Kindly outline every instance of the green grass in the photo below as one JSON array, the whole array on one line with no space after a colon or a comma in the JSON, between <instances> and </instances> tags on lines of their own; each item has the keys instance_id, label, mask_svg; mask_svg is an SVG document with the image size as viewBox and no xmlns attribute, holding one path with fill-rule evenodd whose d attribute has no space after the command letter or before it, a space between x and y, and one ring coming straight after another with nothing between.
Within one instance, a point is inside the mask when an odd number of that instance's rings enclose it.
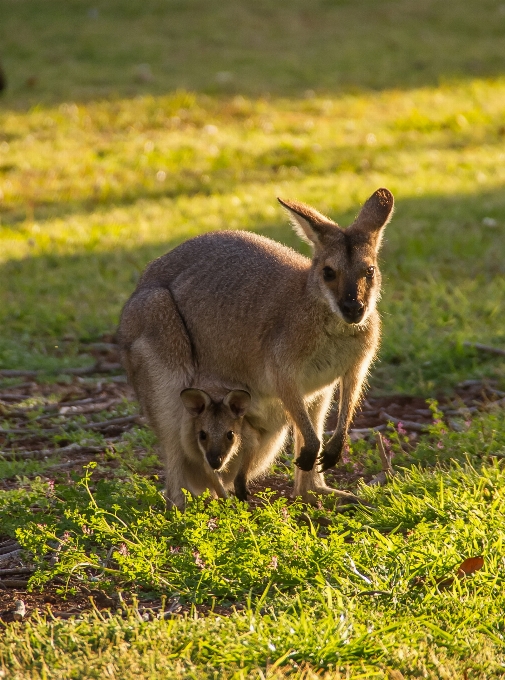
<instances>
[{"instance_id":1,"label":"green grass","mask_svg":"<svg viewBox=\"0 0 505 680\"><path fill-rule=\"evenodd\" d=\"M141 604L159 593L192 604L219 604L221 615L191 615L171 621L141 622L134 606L122 616L92 613L73 623L34 618L22 626L11 625L0 645L0 665L18 678L102 677L106 670L110 677L260 677L255 669L277 664L281 673L291 672L306 662L313 669L344 672L344 677L388 677L388 669L399 669L405 677L502 678L505 658L503 617L504 473L500 460L505 455L504 414L499 412L477 419L466 433L440 433L439 446L423 442L416 454L434 462L441 451L452 451L452 463L446 469L409 467L384 489L364 487L359 491L375 508L336 513L330 507L310 510L282 499L268 501L252 513L242 502L193 500L185 513L165 510L158 484L138 475L94 482L92 467L83 478L54 488L38 481L4 494L0 500L1 525L33 554L38 570L31 582L35 589L56 575L70 592L82 584L136 596ZM439 581L454 574L463 559L483 555L484 569L444 587ZM482 465L491 456L500 462ZM39 508L34 520L31 508Z\"/></svg>"},{"instance_id":2,"label":"green grass","mask_svg":"<svg viewBox=\"0 0 505 680\"><path fill-rule=\"evenodd\" d=\"M504 361L475 354L463 342L476 341L504 347L505 95L502 3L424 0L251 2L106 1L5 0L0 23L1 58L10 85L0 101L0 367L56 368L90 361L79 353L80 343L114 331L121 308L147 262L187 238L212 229L249 228L308 252L291 232L275 196L305 200L346 225L375 188L386 185L397 197L397 209L382 252L384 329L382 349L370 379L375 392L410 392L428 397L451 389L461 379L492 376L505 387ZM0 478L18 477L16 487L0 496L0 527L35 553L35 588L57 575L70 590L90 581L104 590L145 597L177 594L188 605L224 606L229 615L196 615L143 623L132 606L121 616L95 612L75 622L36 618L7 627L0 642L0 670L9 678L304 678L391 678L397 669L409 678L502 678L505 661L503 637L503 469L499 462L505 454L503 413L478 418L467 431L443 433L440 425L407 454L395 438L395 465L405 471L384 489L359 489L376 508L346 512L302 509L313 519L307 527L300 505L270 500L252 513L239 503L193 502L185 515L164 511L150 436L137 430L108 453L117 465L102 482L95 479L107 466L103 458L89 479L57 483L53 492L44 479L54 461L0 461ZM436 581L452 573L463 559L483 554L484 569L441 590ZM351 459L369 471L377 470L377 454L367 444L355 444ZM366 590L384 590L384 595L359 595ZM59 562L47 561L57 547ZM149 456L135 459L139 447Z\"/></svg>"},{"instance_id":3,"label":"green grass","mask_svg":"<svg viewBox=\"0 0 505 680\"><path fill-rule=\"evenodd\" d=\"M4 174L2 208L2 291L0 361L6 366L22 364L36 366L62 354L61 338L67 334L90 338L115 329L119 312L145 263L181 241L205 230L224 228L253 229L302 249L275 201L276 194L308 201L347 224L371 191L384 184L395 193L398 207L383 250L384 296L381 304L385 325L381 362L371 384L385 391L409 391L428 395L464 378L494 372L501 378L504 369L463 348L464 340L503 344L504 263L501 254L505 223L503 126L505 121L505 83L498 80L419 89L327 98L255 100L238 97L226 99L183 93L139 99L64 106L21 113L4 111L1 124L5 141L0 149Z\"/></svg>"}]
</instances>

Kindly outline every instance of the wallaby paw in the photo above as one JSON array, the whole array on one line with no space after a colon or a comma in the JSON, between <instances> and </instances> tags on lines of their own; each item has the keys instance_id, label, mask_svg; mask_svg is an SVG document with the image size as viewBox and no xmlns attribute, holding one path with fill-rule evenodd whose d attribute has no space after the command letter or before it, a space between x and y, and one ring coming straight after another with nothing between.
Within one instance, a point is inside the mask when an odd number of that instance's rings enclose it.
<instances>
[{"instance_id":1,"label":"wallaby paw","mask_svg":"<svg viewBox=\"0 0 505 680\"><path fill-rule=\"evenodd\" d=\"M334 449L330 450L323 449L321 456L318 458L318 462L320 465L319 471L323 472L337 465L341 458L342 449L340 448L337 450Z\"/></svg>"},{"instance_id":2,"label":"wallaby paw","mask_svg":"<svg viewBox=\"0 0 505 680\"><path fill-rule=\"evenodd\" d=\"M318 450L311 447L307 447L303 446L300 451L300 455L298 457L295 461L295 465L301 470L307 472L311 471L313 468L317 458Z\"/></svg>"},{"instance_id":3,"label":"wallaby paw","mask_svg":"<svg viewBox=\"0 0 505 680\"><path fill-rule=\"evenodd\" d=\"M317 461L320 466L319 468L319 472L323 472L336 466L340 459L340 457L332 454L325 454L323 451L323 455L320 456Z\"/></svg>"},{"instance_id":4,"label":"wallaby paw","mask_svg":"<svg viewBox=\"0 0 505 680\"><path fill-rule=\"evenodd\" d=\"M248 499L249 494L249 490L245 487L239 489L235 488L235 495L238 500L246 502Z\"/></svg>"},{"instance_id":5,"label":"wallaby paw","mask_svg":"<svg viewBox=\"0 0 505 680\"><path fill-rule=\"evenodd\" d=\"M239 501L247 501L250 492L245 477L239 476L235 479L234 488L235 495Z\"/></svg>"}]
</instances>

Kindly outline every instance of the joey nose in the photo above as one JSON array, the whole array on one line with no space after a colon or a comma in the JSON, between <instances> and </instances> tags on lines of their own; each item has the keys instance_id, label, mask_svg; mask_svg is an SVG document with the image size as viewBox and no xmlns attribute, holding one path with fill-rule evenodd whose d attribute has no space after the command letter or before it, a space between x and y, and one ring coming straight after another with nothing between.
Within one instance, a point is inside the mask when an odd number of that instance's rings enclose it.
<instances>
[{"instance_id":1,"label":"joey nose","mask_svg":"<svg viewBox=\"0 0 505 680\"><path fill-rule=\"evenodd\" d=\"M217 452L208 451L206 455L209 464L212 469L217 470L221 468L223 460L223 456Z\"/></svg>"},{"instance_id":2,"label":"joey nose","mask_svg":"<svg viewBox=\"0 0 505 680\"><path fill-rule=\"evenodd\" d=\"M349 323L359 323L363 317L364 313L364 304L360 301L354 300L352 301L344 301L341 305L341 310L345 320Z\"/></svg>"}]
</instances>

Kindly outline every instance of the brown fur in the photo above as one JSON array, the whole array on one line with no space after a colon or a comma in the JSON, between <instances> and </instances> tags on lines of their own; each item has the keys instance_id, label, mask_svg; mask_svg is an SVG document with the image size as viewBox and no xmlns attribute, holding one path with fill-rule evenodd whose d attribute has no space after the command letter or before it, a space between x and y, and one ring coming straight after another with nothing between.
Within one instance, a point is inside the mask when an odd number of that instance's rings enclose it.
<instances>
[{"instance_id":1,"label":"brown fur","mask_svg":"<svg viewBox=\"0 0 505 680\"><path fill-rule=\"evenodd\" d=\"M218 376L222 384L241 384L253 396L247 422L266 439L251 458L271 461L283 443L289 419L294 423L296 456L295 493L309 501L311 492L332 493L314 465L319 454L324 422L336 385L340 387L340 411L336 430L319 457L323 471L337 463L346 440L347 430L365 378L379 343L380 321L375 307L380 291L380 273L376 261L384 227L393 212L393 196L385 189L379 189L365 204L354 223L345 230L310 207L296 202L281 201L298 232L314 246L312 261L271 240L248 232L216 232L194 238L149 264L122 315L120 333L127 369L134 379L139 397L164 425L158 428L166 439L178 426L167 413L168 404L174 404L172 383L180 387L190 366L204 374Z\"/></svg>"}]
</instances>

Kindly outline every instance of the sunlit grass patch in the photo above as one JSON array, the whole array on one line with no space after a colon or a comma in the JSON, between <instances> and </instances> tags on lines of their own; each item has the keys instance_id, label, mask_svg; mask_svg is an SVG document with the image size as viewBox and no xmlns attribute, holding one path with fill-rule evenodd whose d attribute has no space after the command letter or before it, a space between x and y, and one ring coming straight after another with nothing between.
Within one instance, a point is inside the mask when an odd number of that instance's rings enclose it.
<instances>
[{"instance_id":1,"label":"sunlit grass patch","mask_svg":"<svg viewBox=\"0 0 505 680\"><path fill-rule=\"evenodd\" d=\"M397 195L397 214L388 229L383 253L384 297L381 305L385 326L381 365L372 374L373 385L385 391L409 390L428 395L475 373L501 375L500 365L484 363L462 344L475 339L499 345L505 340L500 320L503 303L503 260L500 256L505 221L504 164L505 85L498 79L399 91L297 99L219 98L182 92L164 96L44 108L24 113L4 112L1 117L5 138L0 147L0 167L4 168L1 239L3 266L1 362L7 367L18 364L45 365L63 360L76 361L71 344L53 349L65 334L91 338L114 329L121 308L147 261L188 238L212 229L252 229L307 252L291 232L275 199L278 195L308 201L347 225L364 199L379 185L386 185Z\"/></svg>"},{"instance_id":2,"label":"sunlit grass patch","mask_svg":"<svg viewBox=\"0 0 505 680\"><path fill-rule=\"evenodd\" d=\"M384 488L362 487L360 491L375 507L339 512L329 506L313 509L265 497L265 504L251 511L245 503L200 498L190 502L185 513L166 510L158 483L139 477L94 481L92 468L72 485L31 482L2 496L0 514L3 527L33 553L38 570L31 582L35 589L56 575L69 594L83 586L136 595L145 611L153 595L219 607L221 614L180 616L168 621L143 621L135 606L118 615L92 613L73 623L30 619L23 631L12 627L0 647L0 657L7 668L14 668L11 653L31 655L34 678L46 664L62 676L87 661L97 675L107 659L119 677L130 677L126 662L145 674L150 663L162 663L167 678L195 671L197 677L210 677L217 668L223 677L256 677L253 670L278 661L279 673L292 672L306 664L313 669L348 672L347 677L388 677L388 668L397 668L403 673L435 678L445 669L456 677L468 668L476 678L500 677L503 658L503 500L505 480L500 457L505 454L501 413L477 419L468 431L442 434L444 449L455 459L447 468L406 469ZM458 566L468 557L483 556L484 567L465 578L456 578ZM101 631L101 653L85 653L86 640ZM491 456L499 461L489 466L481 464ZM50 648L45 641L50 630L54 642ZM29 515L31 506L39 510L34 518Z\"/></svg>"}]
</instances>

